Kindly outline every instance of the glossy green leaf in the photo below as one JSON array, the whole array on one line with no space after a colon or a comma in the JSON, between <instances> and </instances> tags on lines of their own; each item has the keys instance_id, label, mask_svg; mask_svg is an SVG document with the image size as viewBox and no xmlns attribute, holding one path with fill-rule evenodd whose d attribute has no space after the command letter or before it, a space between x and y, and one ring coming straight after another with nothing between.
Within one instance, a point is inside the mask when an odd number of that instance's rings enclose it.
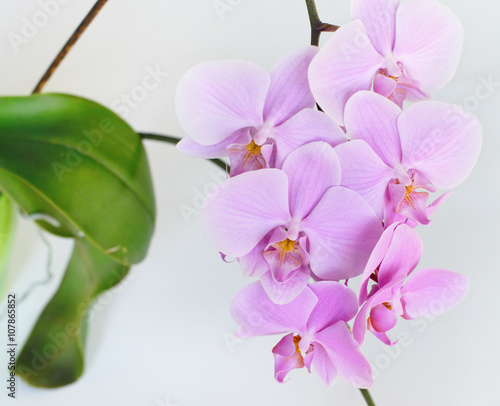
<instances>
[{"instance_id":1,"label":"glossy green leaf","mask_svg":"<svg viewBox=\"0 0 500 406\"><path fill-rule=\"evenodd\" d=\"M24 212L33 216L42 227L58 235L76 237L84 236L99 248L124 265L136 263L144 258L154 226L155 210L151 179L146 155L139 137L124 121L111 111L96 103L70 95L51 94L26 97L10 97L0 98L0 189L12 197Z\"/></svg>"},{"instance_id":2,"label":"glossy green leaf","mask_svg":"<svg viewBox=\"0 0 500 406\"><path fill-rule=\"evenodd\" d=\"M14 200L22 211L33 218L40 226L57 235L75 238L75 250L58 291L43 311L17 361L17 373L32 385L44 387L58 387L75 381L82 373L84 364L83 341L86 311L94 299L103 291L113 286L121 280L131 265L144 259L153 232L155 217L154 196L149 168L144 148L138 135L117 115L97 103L68 95L50 94L27 97L12 97L0 98L0 190Z\"/></svg>"},{"instance_id":3,"label":"glossy green leaf","mask_svg":"<svg viewBox=\"0 0 500 406\"><path fill-rule=\"evenodd\" d=\"M88 307L99 294L120 282L127 273L129 268L118 263L100 251L84 239L78 239L75 244L75 249L61 284L55 295L45 308L37 322L17 361L17 373L33 386L44 387L57 387L69 384L77 380L81 376L84 366L84 344L85 318Z\"/></svg>"},{"instance_id":4,"label":"glossy green leaf","mask_svg":"<svg viewBox=\"0 0 500 406\"><path fill-rule=\"evenodd\" d=\"M4 296L6 294L10 284L10 274L8 271L8 265L15 233L16 215L14 207L9 198L4 194L0 194L0 301Z\"/></svg>"}]
</instances>

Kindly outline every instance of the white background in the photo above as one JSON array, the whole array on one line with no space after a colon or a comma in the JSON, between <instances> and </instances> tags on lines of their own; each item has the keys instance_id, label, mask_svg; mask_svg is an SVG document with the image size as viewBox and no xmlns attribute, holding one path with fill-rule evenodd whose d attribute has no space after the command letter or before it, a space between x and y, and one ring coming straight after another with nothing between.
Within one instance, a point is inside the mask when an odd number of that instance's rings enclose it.
<instances>
[{"instance_id":1,"label":"white background","mask_svg":"<svg viewBox=\"0 0 500 406\"><path fill-rule=\"evenodd\" d=\"M314 405L364 405L359 392L342 381L327 389L314 374L301 370L290 373L291 381L283 385L274 383L272 349L279 337L265 337L233 343L227 339L236 327L228 312L228 303L239 287L247 283L236 264L225 264L203 235L198 215L182 216L181 208L197 208L205 187L221 175L219 169L207 162L182 156L171 145L147 142L156 191L158 214L156 230L148 258L134 269L120 290L112 292L96 309L87 344L87 364L84 376L76 384L57 390L39 390L19 382L17 405L143 405L147 406ZM473 174L438 211L430 227L418 229L426 247L421 267L442 267L467 274L471 283L471 293L462 305L436 320L412 324L401 320L397 329L408 334L407 346L393 348L390 354L371 336L362 348L379 373L372 392L378 406L454 405L500 406L500 365L498 309L500 276L499 268L500 188L498 177L500 145L500 84L492 87L480 101L475 95L484 79L500 82L500 57L498 49L500 6L498 0L446 0L464 24L466 40L462 60L454 80L444 89L434 94L434 98L468 106L478 115L484 127L484 150ZM232 9L219 16L212 0L110 0L47 85L45 91L77 94L118 109L121 94L129 94L144 80L149 66L170 74L125 117L136 130L184 136L174 112L174 92L181 75L195 63L210 59L247 59L268 68L284 54L309 42L308 19L304 0L221 0ZM67 0L57 13L44 22L38 0L0 1L0 95L28 95L55 55L93 4L93 0ZM20 294L28 290L28 284L45 279L48 251L31 223L24 221L20 224L12 269L17 278L12 289ZM54 276L49 284L34 289L19 307L19 340L24 340L42 308L56 289L71 248L71 242L51 237ZM321 19L337 25L349 22L349 0L317 0ZM40 18L38 32L15 52L9 41L9 33L21 34L24 19ZM0 389L1 404L7 404L6 389ZM0 369L7 364L2 353Z\"/></svg>"}]
</instances>

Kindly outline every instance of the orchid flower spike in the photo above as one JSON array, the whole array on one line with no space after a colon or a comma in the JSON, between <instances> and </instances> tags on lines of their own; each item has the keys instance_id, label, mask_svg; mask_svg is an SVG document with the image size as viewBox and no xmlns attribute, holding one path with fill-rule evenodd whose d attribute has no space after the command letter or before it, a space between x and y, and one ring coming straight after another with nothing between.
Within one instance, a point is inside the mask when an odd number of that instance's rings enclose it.
<instances>
[{"instance_id":1,"label":"orchid flower spike","mask_svg":"<svg viewBox=\"0 0 500 406\"><path fill-rule=\"evenodd\" d=\"M430 221L429 216L446 197L441 197L430 206L426 208L429 192L435 192L436 188L447 189L455 188L467 178L477 161L482 144L482 128L478 120L460 107L437 101L421 101L402 111L398 106L374 92L362 91L353 96L347 104L345 112L346 129L350 141L335 148L342 168L341 185L356 191L370 203L381 219L385 217L386 226L394 222L404 221L408 218L417 223L427 225Z\"/></svg>"},{"instance_id":2,"label":"orchid flower spike","mask_svg":"<svg viewBox=\"0 0 500 406\"><path fill-rule=\"evenodd\" d=\"M243 338L263 335L286 334L273 349L275 364L275 379L282 384L290 370L306 367L310 373L312 368L327 385L332 385L339 375L353 385L362 388L369 388L373 382L370 365L361 352L357 343L353 338L346 323L353 318L358 309L356 296L352 290L337 282L324 281L315 283L307 287L290 303L283 305L277 305L270 300L259 282L246 286L238 292L231 304L231 314L241 327L236 335Z\"/></svg>"},{"instance_id":3,"label":"orchid flower spike","mask_svg":"<svg viewBox=\"0 0 500 406\"><path fill-rule=\"evenodd\" d=\"M246 276L258 276L272 300L281 304L290 302L307 286L311 272L320 279L333 280L348 279L361 274L371 252L383 231L382 223L368 203L355 192L340 186L340 166L333 148L324 142L314 142L300 147L287 157L282 169L265 169L245 173L230 179L221 185L207 201L202 214L206 235L219 251L234 258L238 258Z\"/></svg>"},{"instance_id":4,"label":"orchid flower spike","mask_svg":"<svg viewBox=\"0 0 500 406\"><path fill-rule=\"evenodd\" d=\"M371 89L393 101L401 107L404 100L413 101L427 99L430 93L444 86L452 77L457 67L463 44L463 28L460 22L450 9L436 0L407 0L400 2L396 0L351 0L352 22L340 28L319 52L310 65L309 75L311 90L322 109L340 124L344 122L344 108L349 98L358 91Z\"/></svg>"},{"instance_id":5,"label":"orchid flower spike","mask_svg":"<svg viewBox=\"0 0 500 406\"><path fill-rule=\"evenodd\" d=\"M450 310L463 300L467 294L469 288L468 279L463 275L443 269L424 269L414 272L420 260L422 253L422 243L417 233L408 225L395 223L386 229L370 258L363 274L359 295L359 302L362 306L355 320L353 328L353 335L357 342L362 344L367 330L371 331L375 336L388 345L394 344L387 334L397 323L397 315L409 320L417 318L425 318L434 317ZM376 281L368 293L368 286L370 280Z\"/></svg>"},{"instance_id":6,"label":"orchid flower spike","mask_svg":"<svg viewBox=\"0 0 500 406\"><path fill-rule=\"evenodd\" d=\"M258 65L248 62L235 60L203 62L189 70L179 82L176 95L176 108L178 117L182 126L188 135L178 145L179 150L191 156L205 158L217 158L229 156L231 165L231 176L252 170L270 167L280 167L287 155L301 145L314 141L325 141L332 145L347 141L343 130L325 114L314 109L315 101L310 91L307 76L307 71L311 60L317 52L317 48L312 46L292 53L281 60L269 73Z\"/></svg>"}]
</instances>

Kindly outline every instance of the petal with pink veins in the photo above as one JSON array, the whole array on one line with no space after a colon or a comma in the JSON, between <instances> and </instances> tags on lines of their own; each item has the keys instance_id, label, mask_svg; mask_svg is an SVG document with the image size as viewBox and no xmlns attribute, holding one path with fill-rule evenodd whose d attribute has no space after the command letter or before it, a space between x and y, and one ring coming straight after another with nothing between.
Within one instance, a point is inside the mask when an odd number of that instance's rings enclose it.
<instances>
[{"instance_id":1,"label":"petal with pink veins","mask_svg":"<svg viewBox=\"0 0 500 406\"><path fill-rule=\"evenodd\" d=\"M446 6L435 0L405 0L398 9L396 19L396 39L393 53L396 59L403 63L410 77L417 79L425 91L431 92L440 88L450 81L456 70L460 57L463 45L463 28L457 16Z\"/></svg>"},{"instance_id":2,"label":"petal with pink veins","mask_svg":"<svg viewBox=\"0 0 500 406\"><path fill-rule=\"evenodd\" d=\"M351 14L353 19L358 19L362 21L366 29L368 37L375 48L380 54L386 56L391 54L394 44L395 39L396 17L396 13L399 4L399 0L353 0L351 3Z\"/></svg>"},{"instance_id":3,"label":"petal with pink veins","mask_svg":"<svg viewBox=\"0 0 500 406\"><path fill-rule=\"evenodd\" d=\"M255 282L241 289L232 300L230 309L234 319L240 326L240 331L236 334L240 337L247 337L285 333L306 331L307 322L310 314L318 302L317 296L309 289L304 289L294 300L289 303L281 305L273 303L264 290L260 282Z\"/></svg>"},{"instance_id":4,"label":"petal with pink veins","mask_svg":"<svg viewBox=\"0 0 500 406\"><path fill-rule=\"evenodd\" d=\"M309 70L309 80L312 92L322 109L342 126L344 122L344 107L351 96L359 90L370 90L374 74L385 64L385 58L378 53L370 41L362 22L357 20L340 27L336 32L320 50L311 63Z\"/></svg>"},{"instance_id":5,"label":"petal with pink veins","mask_svg":"<svg viewBox=\"0 0 500 406\"><path fill-rule=\"evenodd\" d=\"M274 126L280 125L305 108L312 108L315 104L315 100L310 91L307 74L310 63L313 58L318 52L318 48L313 46L308 47L295 51L281 59L272 69L270 73L271 79L271 83L264 109L264 121Z\"/></svg>"},{"instance_id":6,"label":"petal with pink veins","mask_svg":"<svg viewBox=\"0 0 500 406\"><path fill-rule=\"evenodd\" d=\"M334 186L328 190L309 216L302 223L303 231L307 235L310 246L309 252L311 270L319 277L323 279L334 280L348 279L361 274L371 253L383 231L382 223L368 203L355 192L344 187Z\"/></svg>"},{"instance_id":7,"label":"petal with pink veins","mask_svg":"<svg viewBox=\"0 0 500 406\"><path fill-rule=\"evenodd\" d=\"M341 377L354 386L360 388L368 388L372 386L373 382L371 367L369 363L360 351L359 345L353 338L346 324L342 322L338 322L316 334L314 339L315 343L314 351L316 351L318 342L322 346L331 362ZM316 363L316 353L313 359L313 368Z\"/></svg>"},{"instance_id":8,"label":"petal with pink veins","mask_svg":"<svg viewBox=\"0 0 500 406\"><path fill-rule=\"evenodd\" d=\"M381 159L365 141L359 140L353 140L335 147L335 151L339 159L342 173L341 185L355 191L369 203L381 220L383 219L384 211L385 193L389 182L393 177L393 169L384 163Z\"/></svg>"},{"instance_id":9,"label":"petal with pink veins","mask_svg":"<svg viewBox=\"0 0 500 406\"><path fill-rule=\"evenodd\" d=\"M413 318L434 317L450 310L462 301L468 293L469 287L469 283L466 276L458 273L442 269L422 269L412 275L402 289L402 302L405 313L405 317L412 319Z\"/></svg>"},{"instance_id":10,"label":"petal with pink veins","mask_svg":"<svg viewBox=\"0 0 500 406\"><path fill-rule=\"evenodd\" d=\"M315 293L318 298L320 305L316 306L309 318L307 328L310 334L314 334L338 322L348 322L356 315L358 308L356 295L350 288L338 282L332 282L326 281L324 282L312 284L309 288Z\"/></svg>"},{"instance_id":11,"label":"petal with pink veins","mask_svg":"<svg viewBox=\"0 0 500 406\"><path fill-rule=\"evenodd\" d=\"M411 106L400 115L398 123L403 154L403 164L409 169L415 169L422 173L435 187L446 189L450 189L457 186L467 178L477 161L481 147L482 139L482 128L477 118L460 107L437 101L422 101Z\"/></svg>"},{"instance_id":12,"label":"petal with pink veins","mask_svg":"<svg viewBox=\"0 0 500 406\"><path fill-rule=\"evenodd\" d=\"M203 145L211 145L219 143L240 129L259 126L263 123L263 115L264 105L271 82L270 74L259 66L250 62L229 60L203 62L190 69L181 79L178 85L176 95L176 112L183 128L195 141Z\"/></svg>"},{"instance_id":13,"label":"petal with pink veins","mask_svg":"<svg viewBox=\"0 0 500 406\"><path fill-rule=\"evenodd\" d=\"M347 141L344 131L330 118L325 113L309 108L301 111L278 127L273 128L273 137L276 148L276 167L281 168L286 157L292 152L303 145L312 142L323 141L333 146L335 146Z\"/></svg>"},{"instance_id":14,"label":"petal with pink veins","mask_svg":"<svg viewBox=\"0 0 500 406\"><path fill-rule=\"evenodd\" d=\"M306 266L302 266L296 270L290 278L285 282L280 283L276 281L271 272L269 271L261 275L260 280L265 291L271 300L275 303L280 305L289 303L297 297L306 287L310 278L310 269Z\"/></svg>"},{"instance_id":15,"label":"petal with pink veins","mask_svg":"<svg viewBox=\"0 0 500 406\"><path fill-rule=\"evenodd\" d=\"M307 216L318 203L328 189L332 186L336 186L340 184L341 176L341 170L339 160L335 151L330 145L324 142L315 142L304 145L291 153L285 161L283 166L283 170L287 175L289 182L289 196L290 212L292 217L297 220L301 220Z\"/></svg>"},{"instance_id":16,"label":"petal with pink veins","mask_svg":"<svg viewBox=\"0 0 500 406\"><path fill-rule=\"evenodd\" d=\"M359 139L368 143L373 150L384 162L387 166L394 167L401 163L402 156L401 145L397 123L402 111L397 105L386 98L374 92L362 91L357 93L348 101L345 111L345 125L347 130L347 134L350 139Z\"/></svg>"},{"instance_id":17,"label":"petal with pink veins","mask_svg":"<svg viewBox=\"0 0 500 406\"><path fill-rule=\"evenodd\" d=\"M290 218L288 203L288 180L285 173L276 169L264 169L262 170L245 173L230 179L217 187L207 199L202 212L202 219L206 235L217 249L227 255L237 258L248 254L261 240L265 235L276 227L287 223Z\"/></svg>"}]
</instances>

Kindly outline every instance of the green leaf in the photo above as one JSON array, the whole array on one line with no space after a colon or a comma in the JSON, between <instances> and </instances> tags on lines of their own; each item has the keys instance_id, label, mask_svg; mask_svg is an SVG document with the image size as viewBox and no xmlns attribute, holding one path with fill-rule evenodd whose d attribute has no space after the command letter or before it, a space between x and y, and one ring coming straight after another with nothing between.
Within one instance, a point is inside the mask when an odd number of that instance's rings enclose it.
<instances>
[{"instance_id":1,"label":"green leaf","mask_svg":"<svg viewBox=\"0 0 500 406\"><path fill-rule=\"evenodd\" d=\"M34 386L55 387L74 382L82 374L84 361L83 346L84 317L89 306L99 293L113 286L123 278L131 265L140 261L145 257L154 230L155 208L152 184L146 153L139 137L120 117L99 104L78 97L58 94L0 98L0 190L14 200L22 211L33 218L40 226L57 235L75 238L75 250L58 291L43 311L17 361L17 373Z\"/></svg>"},{"instance_id":2,"label":"green leaf","mask_svg":"<svg viewBox=\"0 0 500 406\"><path fill-rule=\"evenodd\" d=\"M84 344L85 318L87 308L99 294L120 282L127 273L129 268L116 262L96 248L84 239L78 239L75 244L75 248L61 285L55 295L46 307L37 322L17 361L16 368L19 375L31 385L39 387L57 387L69 384L77 380L83 372L84 366Z\"/></svg>"},{"instance_id":3,"label":"green leaf","mask_svg":"<svg viewBox=\"0 0 500 406\"><path fill-rule=\"evenodd\" d=\"M8 264L11 252L14 235L16 220L16 216L15 209L9 198L4 194L0 194L0 301L4 296L6 294L10 284L10 275L8 271Z\"/></svg>"},{"instance_id":4,"label":"green leaf","mask_svg":"<svg viewBox=\"0 0 500 406\"><path fill-rule=\"evenodd\" d=\"M111 111L96 103L70 95L51 94L26 97L10 97L0 98L0 189L13 198L23 211L38 218L37 222L49 231L62 236L78 237L83 235L95 245L118 262L127 265L139 262L145 256L154 225L155 211L152 184L146 155L139 137L124 121Z\"/></svg>"}]
</instances>

